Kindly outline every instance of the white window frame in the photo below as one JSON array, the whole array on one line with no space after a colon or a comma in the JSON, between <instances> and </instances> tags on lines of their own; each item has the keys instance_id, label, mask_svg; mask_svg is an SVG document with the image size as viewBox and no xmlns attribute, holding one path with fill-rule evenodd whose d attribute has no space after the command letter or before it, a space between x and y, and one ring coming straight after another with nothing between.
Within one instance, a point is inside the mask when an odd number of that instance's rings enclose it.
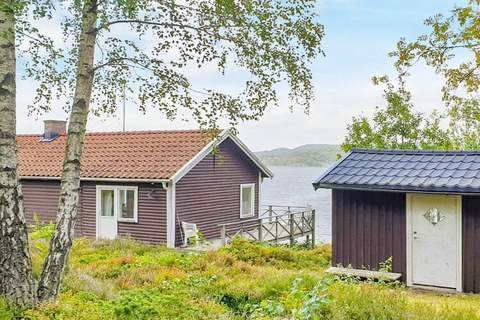
<instances>
[{"instance_id":1,"label":"white window frame","mask_svg":"<svg viewBox=\"0 0 480 320\"><path fill-rule=\"evenodd\" d=\"M248 184L240 184L240 217L241 219L246 218L250 218L255 216L255 183L252 183ZM251 188L252 192L251 210L252 214L247 216L243 215L243 189L245 188Z\"/></svg>"},{"instance_id":2,"label":"white window frame","mask_svg":"<svg viewBox=\"0 0 480 320\"><path fill-rule=\"evenodd\" d=\"M138 223L138 186L129 186L103 185L101 186L97 186L97 197L96 201L97 209L97 216L98 218L101 208L101 190L114 190L114 217L116 217L117 221L122 222ZM120 198L120 190L134 190L134 218L122 218L120 215L120 210L119 203L118 199Z\"/></svg>"}]
</instances>

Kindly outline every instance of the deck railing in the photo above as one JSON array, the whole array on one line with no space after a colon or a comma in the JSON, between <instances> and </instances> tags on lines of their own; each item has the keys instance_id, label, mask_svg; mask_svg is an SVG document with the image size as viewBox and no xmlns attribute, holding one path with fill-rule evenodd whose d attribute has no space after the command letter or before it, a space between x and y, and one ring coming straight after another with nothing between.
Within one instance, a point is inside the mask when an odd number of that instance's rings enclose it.
<instances>
[{"instance_id":1,"label":"deck railing","mask_svg":"<svg viewBox=\"0 0 480 320\"><path fill-rule=\"evenodd\" d=\"M297 238L305 237L308 242L315 243L315 210L308 207L288 206L278 206L270 205L262 208L259 218L249 219L231 223L219 224L222 244L225 245L235 237L238 236L248 239L258 241L265 241L279 243L279 242L288 241L293 244Z\"/></svg>"}]
</instances>

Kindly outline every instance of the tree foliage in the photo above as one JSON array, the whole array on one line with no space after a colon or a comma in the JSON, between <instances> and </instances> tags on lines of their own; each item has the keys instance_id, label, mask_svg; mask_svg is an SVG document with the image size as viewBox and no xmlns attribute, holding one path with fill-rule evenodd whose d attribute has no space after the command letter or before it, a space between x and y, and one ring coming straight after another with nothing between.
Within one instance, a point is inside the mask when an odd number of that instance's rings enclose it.
<instances>
[{"instance_id":1,"label":"tree foliage","mask_svg":"<svg viewBox=\"0 0 480 320\"><path fill-rule=\"evenodd\" d=\"M324 31L314 12L315 1L276 1L190 0L181 2L168 0L112 1L98 2L98 22L95 30L97 41L92 102L93 112L97 114L111 114L115 112L119 96L126 85L129 96L137 103L139 110L145 112L151 108L160 110L169 119L191 114L202 128L216 128L220 119L227 119L232 127L240 121L260 119L267 107L278 104L278 89L281 82L286 81L289 86L289 100L292 106L299 105L307 110L313 98L312 75L307 65L322 52L320 45ZM36 98L32 106L31 112L41 112L50 110L54 98L63 96L72 97L77 65L78 35L80 31L82 1L64 1L61 11L64 17L62 24L65 38L65 47L59 48L46 59L42 50L28 52L33 56L27 68L29 76L33 76L39 83ZM225 74L233 66L244 73L247 80L243 83L235 83L240 89L238 93L225 92L212 88L195 87L192 83L191 69L216 68L220 74ZM70 111L72 98L64 108Z\"/></svg>"},{"instance_id":2,"label":"tree foliage","mask_svg":"<svg viewBox=\"0 0 480 320\"><path fill-rule=\"evenodd\" d=\"M435 112L428 117L416 111L411 101L411 93L405 88L405 84L400 77L398 86L395 86L387 76L381 77L374 77L373 82L377 85L385 85L384 96L387 104L385 108L377 107L371 119L363 115L352 119L352 123L347 126L347 134L341 148L346 152L353 148L402 149L451 149L450 140L447 133L441 126L441 116Z\"/></svg>"},{"instance_id":3,"label":"tree foliage","mask_svg":"<svg viewBox=\"0 0 480 320\"><path fill-rule=\"evenodd\" d=\"M446 106L446 115L449 119L449 133L452 137L452 146L457 149L480 149L480 9L480 0L470 0L467 5L460 7L455 7L448 16L438 14L425 20L425 25L430 29L430 33L419 36L417 40L409 43L404 39L398 41L396 51L390 54L397 59L395 65L400 74L407 75L411 67L420 61L431 67L444 78L444 84L442 88L442 98Z\"/></svg>"},{"instance_id":4,"label":"tree foliage","mask_svg":"<svg viewBox=\"0 0 480 320\"><path fill-rule=\"evenodd\" d=\"M343 145L344 151L356 147L406 149L439 149L444 150L457 149L474 150L480 148L480 15L480 0L470 0L466 6L454 8L448 16L438 14L425 20L425 25L430 29L429 33L419 36L414 42L408 42L403 37L397 44L396 50L389 55L396 59L395 66L398 72L399 87L395 89L385 77L377 78L386 85L385 96L387 107L377 109L371 121L364 116L355 117L348 127L348 132ZM405 88L405 81L408 77L412 66L421 61L433 68L435 72L443 77L442 99L446 107L427 116L416 112L411 102L411 95Z\"/></svg>"}]
</instances>

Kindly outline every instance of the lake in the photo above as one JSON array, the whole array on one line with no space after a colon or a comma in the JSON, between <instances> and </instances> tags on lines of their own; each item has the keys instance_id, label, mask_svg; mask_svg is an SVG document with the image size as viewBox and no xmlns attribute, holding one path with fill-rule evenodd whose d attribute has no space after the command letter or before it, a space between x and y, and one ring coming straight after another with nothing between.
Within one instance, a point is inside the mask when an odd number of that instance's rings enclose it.
<instances>
[{"instance_id":1,"label":"lake","mask_svg":"<svg viewBox=\"0 0 480 320\"><path fill-rule=\"evenodd\" d=\"M316 242L331 242L331 191L323 189L313 190L312 182L322 174L328 167L296 167L274 166L268 166L274 174L273 179L264 179L261 191L262 194L261 205L281 205L302 206L311 205L316 211Z\"/></svg>"}]
</instances>

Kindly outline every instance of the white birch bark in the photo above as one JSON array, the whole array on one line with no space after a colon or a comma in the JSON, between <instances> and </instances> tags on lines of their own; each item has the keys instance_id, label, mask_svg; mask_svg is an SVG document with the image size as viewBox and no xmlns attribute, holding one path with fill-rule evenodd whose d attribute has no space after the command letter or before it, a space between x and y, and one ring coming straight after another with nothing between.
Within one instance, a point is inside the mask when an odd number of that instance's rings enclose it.
<instances>
[{"instance_id":1,"label":"white birch bark","mask_svg":"<svg viewBox=\"0 0 480 320\"><path fill-rule=\"evenodd\" d=\"M15 70L16 66L15 55L15 23L13 15L0 10L0 295L4 297L8 303L24 306L33 306L36 300L35 289L35 284L32 274L32 268L28 245L28 236L23 205L22 192L18 181L16 147L16 101Z\"/></svg>"},{"instance_id":2,"label":"white birch bark","mask_svg":"<svg viewBox=\"0 0 480 320\"><path fill-rule=\"evenodd\" d=\"M78 54L78 63L73 104L69 121L67 142L61 184L61 192L58 206L55 232L51 242L49 252L44 265L38 289L38 296L41 301L55 298L59 291L73 240L75 222L77 217L80 185L80 166L90 102L93 82L93 70L95 42L96 38L97 0L86 0L84 4L83 17Z\"/></svg>"}]
</instances>

